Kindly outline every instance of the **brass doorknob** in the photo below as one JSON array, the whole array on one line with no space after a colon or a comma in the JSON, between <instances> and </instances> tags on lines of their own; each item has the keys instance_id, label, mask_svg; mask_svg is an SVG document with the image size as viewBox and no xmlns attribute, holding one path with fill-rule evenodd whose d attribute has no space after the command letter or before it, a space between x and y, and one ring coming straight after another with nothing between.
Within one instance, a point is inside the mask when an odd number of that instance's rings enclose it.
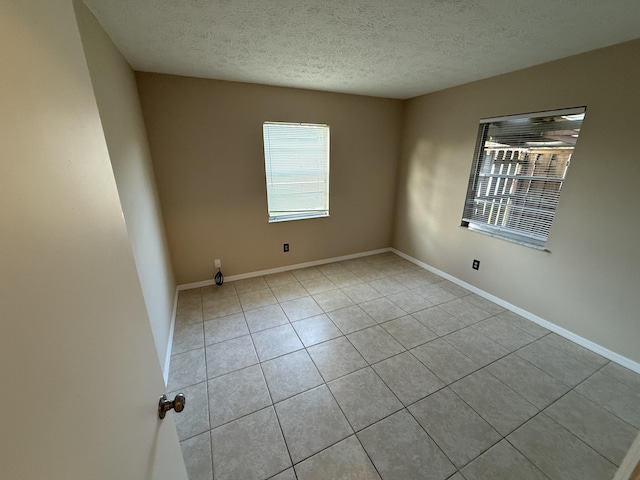
<instances>
[{"instance_id":1,"label":"brass doorknob","mask_svg":"<svg viewBox=\"0 0 640 480\"><path fill-rule=\"evenodd\" d=\"M158 408L158 414L160 419L164 419L167 411L173 409L177 412L183 411L186 403L186 398L184 394L180 393L175 396L174 401L169 401L165 393L160 398Z\"/></svg>"}]
</instances>

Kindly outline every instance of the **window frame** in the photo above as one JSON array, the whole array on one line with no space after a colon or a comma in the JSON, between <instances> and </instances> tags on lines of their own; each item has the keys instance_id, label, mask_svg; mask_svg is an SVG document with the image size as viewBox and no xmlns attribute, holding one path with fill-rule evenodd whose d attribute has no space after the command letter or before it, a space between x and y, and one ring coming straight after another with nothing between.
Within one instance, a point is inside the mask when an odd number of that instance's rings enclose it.
<instances>
[{"instance_id":1,"label":"window frame","mask_svg":"<svg viewBox=\"0 0 640 480\"><path fill-rule=\"evenodd\" d=\"M330 167L330 126L326 124L283 122L264 121L263 126L263 144L267 205L268 223L274 223L308 219L329 217ZM323 130L320 140L325 144L314 154L324 156L323 160L319 161L315 160L305 166L319 176L316 182L318 186L323 185L322 191L312 192L297 192L289 194L293 198L299 195L301 203L304 194L315 193L319 195L319 201L317 207L286 210L276 210L273 204L288 196L274 188L278 184L273 178L279 172L273 167L274 159L277 155L277 146L272 151L271 144L268 139L272 139L267 132L270 126L282 128L287 127L297 128L304 127L319 128ZM289 185L313 184L315 182L303 181L299 178L298 181L289 182ZM284 163L286 154L274 161ZM305 157L310 158L314 156L313 152ZM299 158L305 158L304 154Z\"/></svg>"},{"instance_id":2,"label":"window frame","mask_svg":"<svg viewBox=\"0 0 640 480\"><path fill-rule=\"evenodd\" d=\"M479 127L463 210L461 227L514 243L541 250L545 250L571 159L575 150L586 113L586 106L546 111L481 119ZM572 145L568 141L524 142L524 146L514 146L489 137L489 131L492 126L497 129L510 122L512 126L506 129L511 135L532 136L546 131L537 125L552 117L562 117L568 122L580 122L571 137L575 138ZM548 163L536 173L538 158L548 154ZM561 176L557 174L562 164L557 162L557 154L552 151L562 152L559 161L564 163ZM494 171L498 161L502 163L498 174ZM527 206L530 201L539 203L538 207ZM524 125L528 120L531 125L531 131ZM531 184L537 185L530 196ZM508 162L506 174L501 168ZM523 182L529 182L524 194ZM549 174L553 168L556 176ZM492 222L494 208L497 212ZM490 211L486 218L487 207ZM503 193L497 193L501 187ZM514 162L516 166L511 173ZM517 126L519 121L523 127Z\"/></svg>"}]
</instances>

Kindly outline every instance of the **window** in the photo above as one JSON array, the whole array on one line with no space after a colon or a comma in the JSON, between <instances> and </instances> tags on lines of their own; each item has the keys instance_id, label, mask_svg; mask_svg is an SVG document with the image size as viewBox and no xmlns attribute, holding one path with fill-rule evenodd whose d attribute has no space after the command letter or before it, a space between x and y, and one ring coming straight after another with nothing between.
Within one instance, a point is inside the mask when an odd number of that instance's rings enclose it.
<instances>
[{"instance_id":1,"label":"window","mask_svg":"<svg viewBox=\"0 0 640 480\"><path fill-rule=\"evenodd\" d=\"M462 220L462 226L510 241L541 249L545 247L567 172L585 114L585 107L481 120Z\"/></svg>"},{"instance_id":2,"label":"window","mask_svg":"<svg viewBox=\"0 0 640 480\"><path fill-rule=\"evenodd\" d=\"M276 222L329 216L329 146L330 142L329 125L264 122L263 130L266 179L269 222Z\"/></svg>"}]
</instances>

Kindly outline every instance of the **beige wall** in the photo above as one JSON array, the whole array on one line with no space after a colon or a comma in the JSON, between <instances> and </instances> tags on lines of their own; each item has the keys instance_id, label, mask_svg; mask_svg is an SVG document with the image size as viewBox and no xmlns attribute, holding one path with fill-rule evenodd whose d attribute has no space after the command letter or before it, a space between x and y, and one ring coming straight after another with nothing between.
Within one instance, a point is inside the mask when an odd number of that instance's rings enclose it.
<instances>
[{"instance_id":1,"label":"beige wall","mask_svg":"<svg viewBox=\"0 0 640 480\"><path fill-rule=\"evenodd\" d=\"M0 477L4 480L45 479L187 479L173 420L160 422L154 411L164 387L138 278L71 0L23 0L0 3L0 106L0 179L0 374L3 404L0 410Z\"/></svg>"},{"instance_id":2,"label":"beige wall","mask_svg":"<svg viewBox=\"0 0 640 480\"><path fill-rule=\"evenodd\" d=\"M640 361L638 338L640 331L640 224L637 220L640 192L638 181L640 172L640 41L634 41L406 101L401 160L398 182L394 247L475 286L635 361ZM461 228L460 221L480 118L587 105L587 113L547 245L550 254L499 240ZM473 258L481 260L480 271L471 270Z\"/></svg>"},{"instance_id":3,"label":"beige wall","mask_svg":"<svg viewBox=\"0 0 640 480\"><path fill-rule=\"evenodd\" d=\"M214 258L221 258L225 276L383 248L390 245L402 101L154 74L137 73L137 81L157 178L165 224L177 282L181 284L211 279L214 274ZM331 128L330 218L268 224L262 136L263 121L327 123ZM291 251L286 254L282 252L282 243L290 243Z\"/></svg>"},{"instance_id":4,"label":"beige wall","mask_svg":"<svg viewBox=\"0 0 640 480\"><path fill-rule=\"evenodd\" d=\"M106 141L139 278L160 362L164 365L169 339L175 291L175 283L164 232L154 174L133 70L111 41L86 6L78 0L75 5L86 58L90 73Z\"/></svg>"}]
</instances>

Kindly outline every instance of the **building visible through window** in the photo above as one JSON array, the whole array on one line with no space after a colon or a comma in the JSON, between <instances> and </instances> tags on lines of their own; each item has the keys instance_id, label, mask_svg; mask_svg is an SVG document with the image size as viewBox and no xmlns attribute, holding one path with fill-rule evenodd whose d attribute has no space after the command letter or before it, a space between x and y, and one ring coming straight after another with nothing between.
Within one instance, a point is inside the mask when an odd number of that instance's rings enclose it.
<instances>
[{"instance_id":1,"label":"building visible through window","mask_svg":"<svg viewBox=\"0 0 640 480\"><path fill-rule=\"evenodd\" d=\"M330 131L328 125L266 122L263 125L263 133L268 212L269 222L325 217L329 215L329 161Z\"/></svg>"},{"instance_id":2,"label":"building visible through window","mask_svg":"<svg viewBox=\"0 0 640 480\"><path fill-rule=\"evenodd\" d=\"M508 240L543 249L548 237L563 186L585 114L585 107L571 109L481 120L462 220L462 226Z\"/></svg>"}]
</instances>

